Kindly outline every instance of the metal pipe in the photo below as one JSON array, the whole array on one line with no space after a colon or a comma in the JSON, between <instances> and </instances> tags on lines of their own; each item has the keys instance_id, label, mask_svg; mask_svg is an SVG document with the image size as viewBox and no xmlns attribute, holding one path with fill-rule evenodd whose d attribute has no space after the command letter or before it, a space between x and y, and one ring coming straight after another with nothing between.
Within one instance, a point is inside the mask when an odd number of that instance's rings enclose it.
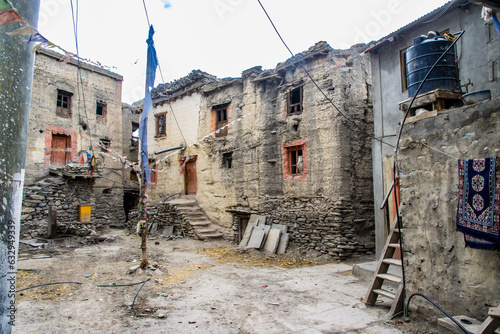
<instances>
[{"instance_id":1,"label":"metal pipe","mask_svg":"<svg viewBox=\"0 0 500 334\"><path fill-rule=\"evenodd\" d=\"M164 153L171 151L180 149L184 149L186 147L184 146L177 146L179 147L175 147L159 151L155 152L154 151L154 155L156 155Z\"/></svg>"},{"instance_id":2,"label":"metal pipe","mask_svg":"<svg viewBox=\"0 0 500 334\"><path fill-rule=\"evenodd\" d=\"M25 168L25 162L31 94L34 65L34 55L30 50L35 45L26 42L26 36L17 35L13 36L5 34L23 26L19 23L0 25L0 121L2 125L0 129L0 270L0 333L11 333L12 327L15 323L15 298L17 262L19 239L19 235ZM33 27L37 28L40 0L27 1L13 0L13 5L17 10L18 14Z\"/></svg>"}]
</instances>

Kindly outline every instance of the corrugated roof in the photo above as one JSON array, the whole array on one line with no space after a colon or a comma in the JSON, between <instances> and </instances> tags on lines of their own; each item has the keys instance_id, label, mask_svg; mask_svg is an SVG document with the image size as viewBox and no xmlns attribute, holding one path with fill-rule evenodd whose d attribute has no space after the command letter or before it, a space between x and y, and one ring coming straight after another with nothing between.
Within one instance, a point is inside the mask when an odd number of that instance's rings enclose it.
<instances>
[{"instance_id":1,"label":"corrugated roof","mask_svg":"<svg viewBox=\"0 0 500 334\"><path fill-rule=\"evenodd\" d=\"M384 37L369 46L369 48L364 52L369 52L375 50L379 48L387 43L391 42L398 38L398 36L404 32L415 30L423 25L434 21L438 19L442 16L450 11L455 9L464 4L468 3L470 1L462 0L452 0L429 13L424 15L399 29Z\"/></svg>"}]
</instances>

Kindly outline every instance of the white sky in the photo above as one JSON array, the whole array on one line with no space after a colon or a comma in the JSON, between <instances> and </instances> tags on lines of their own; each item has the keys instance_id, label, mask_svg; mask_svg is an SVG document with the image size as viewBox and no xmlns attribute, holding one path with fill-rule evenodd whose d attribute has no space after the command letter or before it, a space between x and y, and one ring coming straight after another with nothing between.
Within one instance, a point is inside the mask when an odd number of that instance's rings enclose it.
<instances>
[{"instance_id":1,"label":"white sky","mask_svg":"<svg viewBox=\"0 0 500 334\"><path fill-rule=\"evenodd\" d=\"M290 57L269 23L257 0L146 0L149 18L156 31L154 39L164 80L168 82L186 75L193 69L199 69L220 77L239 77L243 70L259 65L266 69L274 68L277 63L284 61ZM261 0L281 34L294 53L302 52L319 41L325 41L335 48L346 48L358 42L367 42L379 39L447 2L446 0L377 0L342 1L338 0ZM146 60L146 43L148 27L142 0L81 0L79 4L78 39L80 56L111 66L118 67L114 71L124 76L122 101L131 103L143 98L144 92ZM41 0L39 32L54 43L71 52L76 52L74 37L70 0ZM155 85L163 82L158 72ZM171 7L165 8L165 3L170 3ZM76 10L76 0L72 1Z\"/></svg>"}]
</instances>

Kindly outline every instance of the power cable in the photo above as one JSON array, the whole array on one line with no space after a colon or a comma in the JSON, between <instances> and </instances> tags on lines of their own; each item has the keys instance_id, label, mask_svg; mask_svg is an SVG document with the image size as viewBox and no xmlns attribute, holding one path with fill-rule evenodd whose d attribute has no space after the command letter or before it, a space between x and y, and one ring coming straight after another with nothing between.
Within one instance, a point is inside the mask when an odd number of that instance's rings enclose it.
<instances>
[{"instance_id":1,"label":"power cable","mask_svg":"<svg viewBox=\"0 0 500 334\"><path fill-rule=\"evenodd\" d=\"M394 173L393 182L395 186L398 175L397 168L399 149L399 147L403 129L407 118L411 110L411 108L419 92L430 75L437 65L448 52L452 48L454 47L457 42L463 35L465 31L462 31L456 34L460 34L451 44L440 56L429 70L419 85L410 103L403 119L401 123L400 129L397 140L394 156ZM406 298L406 279L405 275L404 252L404 247L403 236L400 232L400 236L399 240L402 266L403 302ZM394 196L395 200L395 204L397 221L399 231L401 232L403 228L402 223L400 216L399 205L398 200L396 192ZM407 307L403 303L403 311L406 317L408 311Z\"/></svg>"},{"instance_id":2,"label":"power cable","mask_svg":"<svg viewBox=\"0 0 500 334\"><path fill-rule=\"evenodd\" d=\"M49 283L33 286L26 288L14 291L17 292L15 293L19 292L35 288L45 286L53 285L68 284L74 284L81 285L84 283L78 282L58 282L54 283Z\"/></svg>"},{"instance_id":3,"label":"power cable","mask_svg":"<svg viewBox=\"0 0 500 334\"><path fill-rule=\"evenodd\" d=\"M73 26L77 56L77 78L78 104L78 111L80 114L80 101L83 97L83 104L87 126L89 132L89 136L90 146L93 156L94 154L92 139L92 135L89 122L86 106L84 88L82 75L81 70L81 63L79 54L78 35L78 28L79 6L79 0L76 0L76 18L75 16L75 12L73 4L73 0L70 0L72 14ZM81 97L80 94L80 88L81 90Z\"/></svg>"},{"instance_id":4,"label":"power cable","mask_svg":"<svg viewBox=\"0 0 500 334\"><path fill-rule=\"evenodd\" d=\"M147 21L148 25L148 29L151 25L150 24L147 8L145 2L145 0L142 1L143 3L144 8Z\"/></svg>"},{"instance_id":5,"label":"power cable","mask_svg":"<svg viewBox=\"0 0 500 334\"><path fill-rule=\"evenodd\" d=\"M326 94L320 87L316 81L302 63L295 55L288 46L279 32L260 0L257 0L261 7L281 41L293 58L300 66L311 80L316 87L332 106L349 122L359 129L363 133L369 137L380 142L380 143L385 144L391 147L395 147L395 146L375 137L362 128L351 119L338 108L335 104Z\"/></svg>"},{"instance_id":6,"label":"power cable","mask_svg":"<svg viewBox=\"0 0 500 334\"><path fill-rule=\"evenodd\" d=\"M410 302L414 296L418 296L423 298L429 302L437 308L450 319L461 329L466 333L469 334L473 334L466 329L457 321L443 309L436 303L427 297L422 294L418 293L413 293L409 298L407 304L406 309L408 309Z\"/></svg>"}]
</instances>

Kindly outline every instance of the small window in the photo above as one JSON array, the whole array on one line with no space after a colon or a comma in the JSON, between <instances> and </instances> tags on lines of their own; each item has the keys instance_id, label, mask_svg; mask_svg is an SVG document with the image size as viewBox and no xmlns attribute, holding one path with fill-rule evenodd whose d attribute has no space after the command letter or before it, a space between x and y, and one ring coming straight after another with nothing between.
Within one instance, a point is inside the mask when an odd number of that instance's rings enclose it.
<instances>
[{"instance_id":1,"label":"small window","mask_svg":"<svg viewBox=\"0 0 500 334\"><path fill-rule=\"evenodd\" d=\"M307 174L306 155L306 146L304 140L299 140L294 142L284 145L283 157L284 167L284 176L286 180L305 179Z\"/></svg>"},{"instance_id":2,"label":"small window","mask_svg":"<svg viewBox=\"0 0 500 334\"><path fill-rule=\"evenodd\" d=\"M137 147L138 145L139 140L138 139L138 134L135 138L134 136L134 132L136 132L139 128L139 123L135 122L132 122L132 128L131 143L131 147Z\"/></svg>"},{"instance_id":3,"label":"small window","mask_svg":"<svg viewBox=\"0 0 500 334\"><path fill-rule=\"evenodd\" d=\"M213 112L215 117L215 136L218 137L223 137L227 136L228 132L228 127L226 126L228 123L228 105L226 105L227 106L213 108Z\"/></svg>"},{"instance_id":4,"label":"small window","mask_svg":"<svg viewBox=\"0 0 500 334\"><path fill-rule=\"evenodd\" d=\"M100 139L99 141L101 148L102 151L105 152L109 149L110 149L111 144L111 140L107 139Z\"/></svg>"},{"instance_id":5,"label":"small window","mask_svg":"<svg viewBox=\"0 0 500 334\"><path fill-rule=\"evenodd\" d=\"M290 162L289 167L289 171L291 175L299 175L303 173L303 153L302 146L297 146L293 147L289 147L288 149L289 161Z\"/></svg>"},{"instance_id":6,"label":"small window","mask_svg":"<svg viewBox=\"0 0 500 334\"><path fill-rule=\"evenodd\" d=\"M162 137L166 136L166 113L163 113L155 115L155 137Z\"/></svg>"},{"instance_id":7,"label":"small window","mask_svg":"<svg viewBox=\"0 0 500 334\"><path fill-rule=\"evenodd\" d=\"M231 169L232 167L232 152L228 152L223 154L223 159L222 163L224 168Z\"/></svg>"},{"instance_id":8,"label":"small window","mask_svg":"<svg viewBox=\"0 0 500 334\"><path fill-rule=\"evenodd\" d=\"M157 169L158 167L156 163L156 159L149 159L150 177L150 184L152 185L156 185L157 183Z\"/></svg>"},{"instance_id":9,"label":"small window","mask_svg":"<svg viewBox=\"0 0 500 334\"><path fill-rule=\"evenodd\" d=\"M105 102L101 101L97 101L96 104L96 121L97 123L106 124L107 106Z\"/></svg>"},{"instance_id":10,"label":"small window","mask_svg":"<svg viewBox=\"0 0 500 334\"><path fill-rule=\"evenodd\" d=\"M71 98L73 94L69 92L61 90L58 90L56 106L56 115L60 117L67 118L71 118L72 114L71 113Z\"/></svg>"},{"instance_id":11,"label":"small window","mask_svg":"<svg viewBox=\"0 0 500 334\"><path fill-rule=\"evenodd\" d=\"M301 113L303 109L303 88L304 87L300 86L288 92L288 115L292 115Z\"/></svg>"}]
</instances>

